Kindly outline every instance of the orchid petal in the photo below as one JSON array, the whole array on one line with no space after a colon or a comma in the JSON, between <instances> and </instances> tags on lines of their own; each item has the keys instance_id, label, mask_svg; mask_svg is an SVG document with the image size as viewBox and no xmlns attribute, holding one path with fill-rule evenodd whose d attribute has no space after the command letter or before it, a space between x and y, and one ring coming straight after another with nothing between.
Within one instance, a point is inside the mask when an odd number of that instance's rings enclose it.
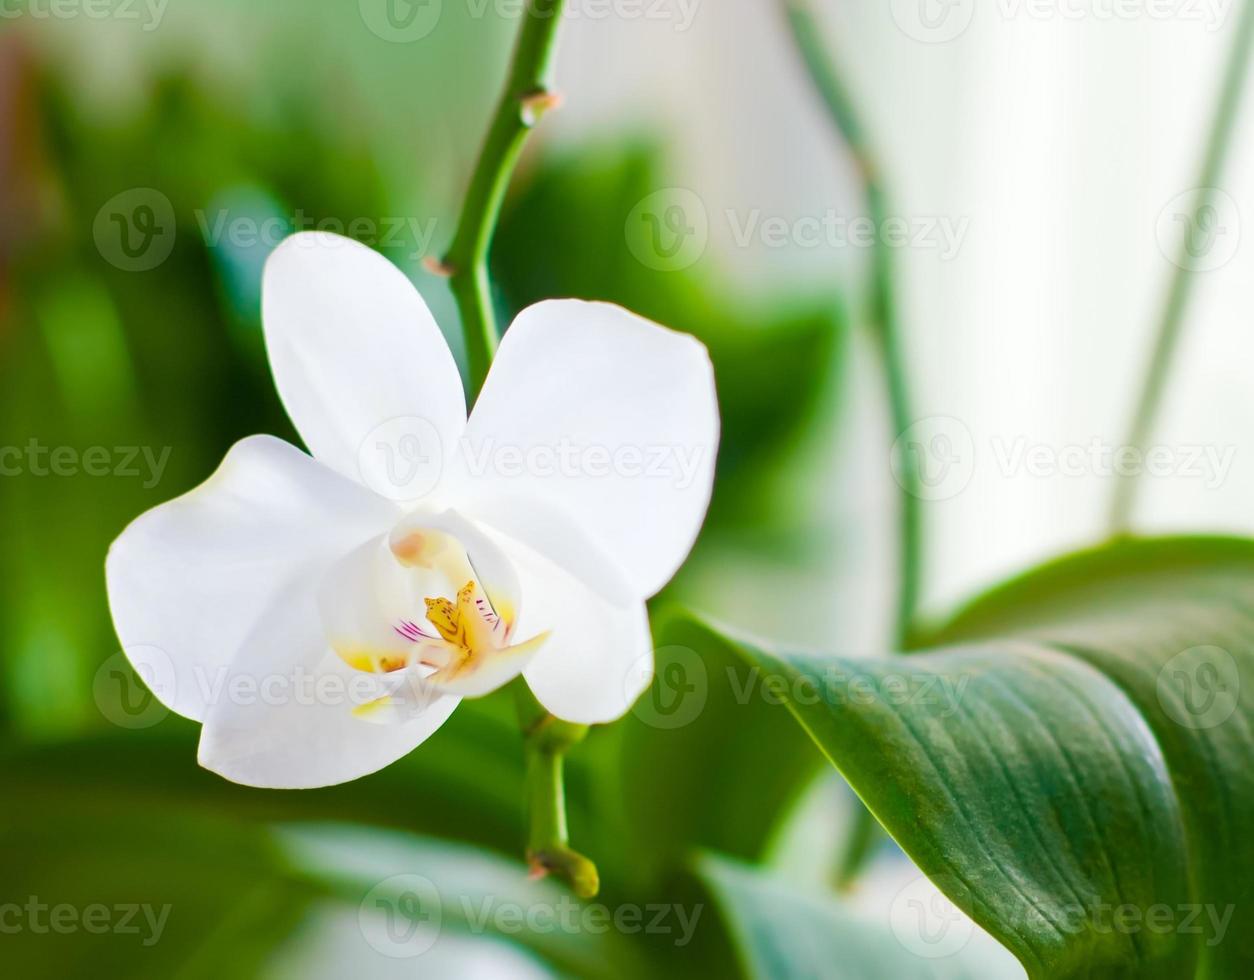
<instances>
[{"instance_id":1,"label":"orchid petal","mask_svg":"<svg viewBox=\"0 0 1254 980\"><path fill-rule=\"evenodd\" d=\"M384 676L353 670L328 648L314 595L307 589L289 590L259 622L233 664L203 723L199 754L201 765L237 783L268 788L311 788L342 783L372 773L404 756L441 726L459 702L457 698L433 696L421 711L396 724L368 724L359 709L390 693Z\"/></svg>"},{"instance_id":2,"label":"orchid petal","mask_svg":"<svg viewBox=\"0 0 1254 980\"><path fill-rule=\"evenodd\" d=\"M622 570L638 596L648 597L664 586L684 560L700 530L711 495L719 428L713 373L705 348L691 336L673 332L610 304L563 300L542 302L522 311L506 334L467 427L458 461L457 484L468 500L462 508L479 518L472 501L489 502L515 496L543 499L566 514ZM495 506L491 522L504 533L539 544L522 518ZM570 567L564 539L548 538L543 549L553 560Z\"/></svg>"},{"instance_id":3,"label":"orchid petal","mask_svg":"<svg viewBox=\"0 0 1254 980\"><path fill-rule=\"evenodd\" d=\"M625 714L652 679L650 669L652 645L644 601L632 598L618 605L592 589L562 567L524 544L502 537L498 539L518 571L523 588L523 603L516 635L527 638L547 634L523 674L537 699L554 715L568 721L585 724L610 722ZM585 556L582 561L594 561L596 556Z\"/></svg>"},{"instance_id":4,"label":"orchid petal","mask_svg":"<svg viewBox=\"0 0 1254 980\"><path fill-rule=\"evenodd\" d=\"M397 507L318 463L293 446L269 436L252 436L234 445L217 470L203 485L136 518L112 545L105 565L108 595L117 635L138 669L144 668L144 651L160 650L174 666L173 682L153 691L170 709L195 721L205 718L207 688L231 662L250 632L283 591L299 580L312 595L320 575L343 553L388 528L400 516Z\"/></svg>"},{"instance_id":5,"label":"orchid petal","mask_svg":"<svg viewBox=\"0 0 1254 980\"><path fill-rule=\"evenodd\" d=\"M289 237L269 256L263 277L263 318L267 348L278 391L289 414L314 457L393 500L420 499L437 485L446 452L451 452L465 425L465 400L457 368L446 341L420 295L403 273L378 253L350 239L324 232L304 232Z\"/></svg>"}]
</instances>

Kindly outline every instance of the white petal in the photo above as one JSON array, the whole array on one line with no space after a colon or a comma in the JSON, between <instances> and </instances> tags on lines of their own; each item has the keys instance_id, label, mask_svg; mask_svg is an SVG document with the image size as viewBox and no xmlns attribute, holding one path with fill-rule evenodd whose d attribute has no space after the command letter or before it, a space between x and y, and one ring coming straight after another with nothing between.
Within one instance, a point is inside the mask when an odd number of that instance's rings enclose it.
<instances>
[{"instance_id":1,"label":"white petal","mask_svg":"<svg viewBox=\"0 0 1254 980\"><path fill-rule=\"evenodd\" d=\"M475 519L490 527L506 529L512 539L552 558L585 585L615 605L624 605L641 597L641 592L628 578L624 570L601 551L598 545L557 506L540 498L498 490L495 495L489 486L483 495L467 501L474 509Z\"/></svg>"},{"instance_id":2,"label":"white petal","mask_svg":"<svg viewBox=\"0 0 1254 980\"><path fill-rule=\"evenodd\" d=\"M327 644L348 664L356 669L382 671L389 669L383 661L406 661L414 650L413 641L402 636L399 630L407 625L422 626L425 614L421 596L428 594L444 594L449 588L441 574L405 568L389 550L387 535L379 535L356 548L335 562L318 586L318 608Z\"/></svg>"},{"instance_id":3,"label":"white petal","mask_svg":"<svg viewBox=\"0 0 1254 980\"><path fill-rule=\"evenodd\" d=\"M107 591L115 627L125 651L160 650L173 666L173 679L154 691L171 710L199 721L205 716L206 686L225 670L256 623L284 590L300 579L312 596L319 578L335 559L362 541L387 529L399 516L397 507L318 463L298 449L270 436L252 436L234 445L216 472L200 487L138 517L113 543L106 562Z\"/></svg>"},{"instance_id":4,"label":"white petal","mask_svg":"<svg viewBox=\"0 0 1254 980\"><path fill-rule=\"evenodd\" d=\"M459 671L452 667L437 671L424 681L427 685L441 692L462 697L480 697L502 687L523 672L550 638L548 634L540 634L523 642L489 653L481 664L476 665L474 669Z\"/></svg>"},{"instance_id":5,"label":"white petal","mask_svg":"<svg viewBox=\"0 0 1254 980\"><path fill-rule=\"evenodd\" d=\"M302 588L285 593L249 637L210 707L202 729L199 756L201 765L237 783L268 788L312 788L345 782L371 773L402 757L439 728L459 702L455 697L439 697L412 719L398 724L373 724L353 711L387 693L384 677L350 669L327 646L313 593Z\"/></svg>"},{"instance_id":6,"label":"white petal","mask_svg":"<svg viewBox=\"0 0 1254 980\"><path fill-rule=\"evenodd\" d=\"M548 632L523 674L538 700L553 714L565 720L585 724L607 723L625 714L651 680L651 669L642 669L642 664L650 664L652 645L644 601L632 598L621 604L614 603L547 558L523 544L501 537L497 538L518 571L522 587L522 605L517 635L526 639Z\"/></svg>"},{"instance_id":7,"label":"white petal","mask_svg":"<svg viewBox=\"0 0 1254 980\"><path fill-rule=\"evenodd\" d=\"M279 393L294 424L315 457L394 500L414 500L435 488L445 453L453 447L465 424L465 399L456 365L446 342L422 298L406 277L383 256L352 240L328 233L306 232L289 237L269 256L263 278L263 318L268 355Z\"/></svg>"},{"instance_id":8,"label":"white petal","mask_svg":"<svg viewBox=\"0 0 1254 980\"><path fill-rule=\"evenodd\" d=\"M566 514L623 570L638 595L648 597L665 585L686 557L701 527L712 489L719 425L713 373L705 348L691 336L673 332L609 304L565 300L541 302L523 311L506 333L469 423L458 459L458 479L471 499L499 500L503 492L543 499ZM504 532L526 540L530 534L499 507L491 519ZM543 551L565 565L562 540L552 540Z\"/></svg>"}]
</instances>

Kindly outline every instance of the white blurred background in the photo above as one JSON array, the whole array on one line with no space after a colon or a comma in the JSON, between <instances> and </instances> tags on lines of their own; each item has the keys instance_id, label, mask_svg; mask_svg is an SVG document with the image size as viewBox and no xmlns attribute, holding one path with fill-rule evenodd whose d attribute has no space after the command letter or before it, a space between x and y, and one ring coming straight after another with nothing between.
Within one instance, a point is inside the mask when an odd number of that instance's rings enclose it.
<instances>
[{"instance_id":1,"label":"white blurred background","mask_svg":"<svg viewBox=\"0 0 1254 980\"><path fill-rule=\"evenodd\" d=\"M814 0L829 43L853 90L885 174L892 212L924 236L931 220L961 232L951 257L937 231L924 247L897 248L900 295L916 418L952 417L970 432L969 483L952 497L926 502L925 604L938 611L1026 564L1103 537L1114 480L1098 463L1067 466L1067 448L1123 445L1182 232L1180 195L1194 188L1237 13L1234 0L1019 2ZM699 1L687 28L678 2L664 5L670 16L625 23L572 19L563 41L558 78L569 100L552 125L556 139L577 140L600 128L664 123L676 152L673 184L698 191L710 217L706 262L722 264L746 300L837 279L853 290L864 284L866 248L770 244L743 233L752 215L797 219L866 213L854 172L801 68L778 4L749 0ZM1254 361L1254 248L1242 223L1254 220L1254 100L1246 99L1220 188L1227 194L1212 254L1219 267L1198 272L1184 336L1152 443L1171 452L1168 474L1145 477L1136 529L1246 531L1254 527L1254 459L1248 451L1254 408L1246 394ZM833 629L855 645L872 644L881 628L865 610L882 607L884 535L891 535L893 482L874 363L864 355L855 362L850 405L841 406L843 436L833 432L822 496L834 536L833 570L842 586L831 622L791 622L797 640L819 643ZM1060 472L1011 462L1034 446L1048 446ZM921 26L920 11L937 17L938 31Z\"/></svg>"}]
</instances>

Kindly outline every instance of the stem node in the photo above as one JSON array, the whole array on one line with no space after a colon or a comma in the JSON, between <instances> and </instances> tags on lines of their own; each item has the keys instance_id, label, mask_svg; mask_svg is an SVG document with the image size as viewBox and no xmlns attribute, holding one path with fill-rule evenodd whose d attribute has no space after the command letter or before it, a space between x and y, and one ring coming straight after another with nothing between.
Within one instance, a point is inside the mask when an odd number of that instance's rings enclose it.
<instances>
[{"instance_id":1,"label":"stem node","mask_svg":"<svg viewBox=\"0 0 1254 980\"><path fill-rule=\"evenodd\" d=\"M543 88L538 88L523 95L520 99L520 113L523 123L529 127L535 126L543 115L561 106L564 98L561 93Z\"/></svg>"}]
</instances>

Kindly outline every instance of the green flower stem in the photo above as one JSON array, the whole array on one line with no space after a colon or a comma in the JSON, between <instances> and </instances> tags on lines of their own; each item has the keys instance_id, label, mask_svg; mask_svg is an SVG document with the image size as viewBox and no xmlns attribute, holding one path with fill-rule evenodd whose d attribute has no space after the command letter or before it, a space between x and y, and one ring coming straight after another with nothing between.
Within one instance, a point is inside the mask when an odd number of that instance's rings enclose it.
<instances>
[{"instance_id":1,"label":"green flower stem","mask_svg":"<svg viewBox=\"0 0 1254 980\"><path fill-rule=\"evenodd\" d=\"M869 217L880 228L889 216L887 197L870 144L850 94L823 42L813 14L806 0L782 0L791 34L811 81L841 138L851 153L863 185ZM895 294L895 272L892 250L878 237L871 259L868 323L878 351L888 397L893 435L902 435L913 421ZM894 637L898 650L910 648L919 595L922 558L921 486L917 460L907 452L898 460L899 498L899 580ZM839 857L834 881L841 891L853 886L884 833L869 809L859 803Z\"/></svg>"},{"instance_id":2,"label":"green flower stem","mask_svg":"<svg viewBox=\"0 0 1254 980\"><path fill-rule=\"evenodd\" d=\"M889 215L886 194L868 140L851 97L821 39L816 21L806 0L783 0L792 37L813 85L858 168L871 220L881 228ZM899 436L913 423L894 287L895 273L892 251L879 237L872 252L868 320L878 351L887 390L894 436ZM898 462L900 538L900 582L897 600L896 639L899 649L908 648L918 600L922 557L920 474L913 454L905 453Z\"/></svg>"},{"instance_id":3,"label":"green flower stem","mask_svg":"<svg viewBox=\"0 0 1254 980\"><path fill-rule=\"evenodd\" d=\"M470 396L476 397L486 376L499 337L493 309L488 272L488 256L503 200L514 168L529 133L544 112L558 102L549 86L556 33L564 10L564 0L528 0L505 86L471 177L453 241L443 259L441 271L450 276L450 286L459 310L468 357Z\"/></svg>"},{"instance_id":4,"label":"green flower stem","mask_svg":"<svg viewBox=\"0 0 1254 980\"><path fill-rule=\"evenodd\" d=\"M459 310L469 365L468 392L473 402L484 383L498 340L488 269L489 251L509 181L528 135L543 113L558 102L549 85L556 34L564 8L564 0L528 0L504 89L492 119L466 193L455 235L439 269L450 277L450 286ZM535 874L553 874L567 882L578 897L588 898L598 893L599 881L595 864L568 847L563 776L564 754L586 734L587 728L554 718L540 705L521 676L512 682L524 744L529 835L526 856Z\"/></svg>"},{"instance_id":5,"label":"green flower stem","mask_svg":"<svg viewBox=\"0 0 1254 980\"><path fill-rule=\"evenodd\" d=\"M513 683L520 725L523 730L528 800L529 828L527 859L536 875L552 874L567 882L578 897L587 898L595 896L599 889L599 877L595 865L587 858L569 847L565 810L563 767L566 752L586 736L587 727L566 722L552 716L539 704L523 679L519 677Z\"/></svg>"},{"instance_id":6,"label":"green flower stem","mask_svg":"<svg viewBox=\"0 0 1254 980\"><path fill-rule=\"evenodd\" d=\"M1144 449L1159 412L1174 354L1177 348L1194 279L1187 232L1182 238L1158 327L1157 335L1133 419L1126 445ZM1245 0L1231 48L1197 183L1198 191L1189 225L1195 226L1203 209L1213 205L1217 190L1215 186L1224 169L1248 71L1254 34L1254 0ZM1127 532L1136 501L1137 481L1130 475L1117 479L1110 509L1110 527L1115 534Z\"/></svg>"}]
</instances>

